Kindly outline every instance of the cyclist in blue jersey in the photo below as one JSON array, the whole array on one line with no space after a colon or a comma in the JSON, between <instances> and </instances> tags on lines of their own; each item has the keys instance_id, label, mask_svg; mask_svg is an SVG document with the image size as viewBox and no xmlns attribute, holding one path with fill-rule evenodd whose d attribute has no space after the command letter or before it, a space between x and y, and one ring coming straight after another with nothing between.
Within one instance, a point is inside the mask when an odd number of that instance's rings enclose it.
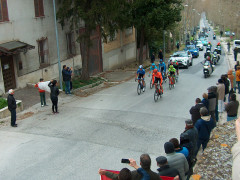
<instances>
[{"instance_id":1,"label":"cyclist in blue jersey","mask_svg":"<svg viewBox=\"0 0 240 180\"><path fill-rule=\"evenodd\" d=\"M145 70L144 70L142 65L140 65L138 70L137 71L136 76L136 80L138 77L138 84L141 78L143 81L142 80L143 86L143 91L145 91L144 86L145 88L145 80L144 82L145 74Z\"/></svg>"},{"instance_id":2,"label":"cyclist in blue jersey","mask_svg":"<svg viewBox=\"0 0 240 180\"><path fill-rule=\"evenodd\" d=\"M160 59L159 65L159 69L158 69L160 73L161 71L162 76L165 81L166 77L166 66L162 59Z\"/></svg>"},{"instance_id":3,"label":"cyclist in blue jersey","mask_svg":"<svg viewBox=\"0 0 240 180\"><path fill-rule=\"evenodd\" d=\"M152 63L152 66L150 67L149 76L149 78L152 73L154 69L157 69L157 65L156 67L155 63Z\"/></svg>"}]
</instances>

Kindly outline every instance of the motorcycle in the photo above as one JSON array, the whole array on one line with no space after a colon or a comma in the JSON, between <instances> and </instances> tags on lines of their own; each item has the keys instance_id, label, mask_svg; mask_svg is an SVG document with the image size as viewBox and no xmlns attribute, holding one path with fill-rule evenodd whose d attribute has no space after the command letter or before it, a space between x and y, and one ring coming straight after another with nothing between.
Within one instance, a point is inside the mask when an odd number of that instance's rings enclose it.
<instances>
[{"instance_id":1,"label":"motorcycle","mask_svg":"<svg viewBox=\"0 0 240 180\"><path fill-rule=\"evenodd\" d=\"M222 55L221 54L221 46L217 46L218 52L218 54Z\"/></svg>"},{"instance_id":2,"label":"motorcycle","mask_svg":"<svg viewBox=\"0 0 240 180\"><path fill-rule=\"evenodd\" d=\"M205 63L200 63L203 64L203 70L204 78L207 78L208 77L213 73L214 69L215 66L213 65L211 65L210 61L205 61Z\"/></svg>"},{"instance_id":3,"label":"motorcycle","mask_svg":"<svg viewBox=\"0 0 240 180\"><path fill-rule=\"evenodd\" d=\"M215 66L218 62L218 59L217 54L213 54L212 61Z\"/></svg>"}]
</instances>

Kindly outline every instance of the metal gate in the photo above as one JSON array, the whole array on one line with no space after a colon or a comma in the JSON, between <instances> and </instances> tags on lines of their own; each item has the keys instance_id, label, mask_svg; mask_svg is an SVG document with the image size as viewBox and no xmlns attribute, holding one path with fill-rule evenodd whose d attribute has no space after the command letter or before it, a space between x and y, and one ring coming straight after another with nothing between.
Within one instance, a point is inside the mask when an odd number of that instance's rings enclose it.
<instances>
[{"instance_id":1,"label":"metal gate","mask_svg":"<svg viewBox=\"0 0 240 180\"><path fill-rule=\"evenodd\" d=\"M89 50L89 54L88 71L90 75L93 75L99 73L103 71L102 58L102 47L101 42L100 29L98 26L95 31L91 33L91 46ZM85 28L83 28L79 30L80 36L84 31L85 33ZM80 44L80 48L83 48L84 46L81 42ZM83 57L84 57L83 53L82 56ZM80 52L84 53L83 51Z\"/></svg>"},{"instance_id":2,"label":"metal gate","mask_svg":"<svg viewBox=\"0 0 240 180\"><path fill-rule=\"evenodd\" d=\"M15 89L16 87L16 83L14 67L13 60L13 56L2 56L1 58L1 62L3 78L4 81L5 91L8 91L10 89Z\"/></svg>"}]
</instances>

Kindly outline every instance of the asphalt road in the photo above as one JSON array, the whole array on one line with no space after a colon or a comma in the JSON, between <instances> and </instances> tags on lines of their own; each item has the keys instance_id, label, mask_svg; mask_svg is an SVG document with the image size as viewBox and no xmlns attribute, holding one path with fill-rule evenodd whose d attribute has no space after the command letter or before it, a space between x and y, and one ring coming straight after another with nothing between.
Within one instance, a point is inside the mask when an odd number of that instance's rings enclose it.
<instances>
[{"instance_id":1,"label":"asphalt road","mask_svg":"<svg viewBox=\"0 0 240 180\"><path fill-rule=\"evenodd\" d=\"M53 180L60 179L96 180L100 178L97 172L99 168L118 170L128 166L120 163L121 158L135 158L139 164L139 156L143 153L149 153L152 159L152 168L155 172L157 168L155 158L160 155L164 155L164 151L163 146L165 142L174 137L179 138L180 133L183 132L185 124L184 121L190 117L189 110L195 102L195 98L202 97L202 93L207 91L208 87L215 84L222 73L226 73L228 68L223 54L213 74L207 80L203 76L201 61L203 61L203 52L201 52L199 58L194 59L193 66L188 69L181 69L180 74L179 81L174 89L169 90L167 84L164 84L164 95L159 101L155 103L153 97L154 90L149 90L149 78L146 78L147 85L146 92L140 95L136 93L137 84L133 79L124 83L101 91L95 94L85 98L72 97L72 103L66 103L60 108L60 115L51 115L49 111L40 112L31 117L20 122L18 128L5 127L0 129L0 179L9 180L25 180L32 179L36 180L49 179ZM212 40L212 35L209 36L214 46L218 42Z\"/></svg>"}]
</instances>

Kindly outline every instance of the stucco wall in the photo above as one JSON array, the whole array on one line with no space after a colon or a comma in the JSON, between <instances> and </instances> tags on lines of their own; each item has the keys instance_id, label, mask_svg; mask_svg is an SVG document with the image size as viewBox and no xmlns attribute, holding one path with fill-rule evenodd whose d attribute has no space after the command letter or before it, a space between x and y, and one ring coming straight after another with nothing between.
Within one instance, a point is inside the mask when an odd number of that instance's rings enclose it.
<instances>
[{"instance_id":1,"label":"stucco wall","mask_svg":"<svg viewBox=\"0 0 240 180\"><path fill-rule=\"evenodd\" d=\"M44 0L44 17L38 18L35 17L34 0L8 0L7 3L8 8L9 22L0 22L0 43L5 43L14 40L18 40L29 44L35 46L35 49L30 50L26 53L20 53L20 59L22 62L23 69L22 67L21 71L18 67L18 63L19 59L14 56L14 60L16 76L17 88L25 86L27 84L24 82L35 82L39 77L54 78L58 72L58 68L56 64L58 60L57 55L56 39L54 21L53 6L53 2L48 0ZM49 53L49 67L39 70L40 66L38 51L38 45L37 40L43 37L47 37ZM66 35L70 30L68 26L65 26L64 29L58 24L58 33L59 39L60 57L61 61L66 61L69 57L67 50L67 42ZM74 57L75 61L75 66L81 66L80 47L78 43L75 43L77 56ZM2 72L0 72L0 90L4 89L4 84L2 78Z\"/></svg>"}]
</instances>

